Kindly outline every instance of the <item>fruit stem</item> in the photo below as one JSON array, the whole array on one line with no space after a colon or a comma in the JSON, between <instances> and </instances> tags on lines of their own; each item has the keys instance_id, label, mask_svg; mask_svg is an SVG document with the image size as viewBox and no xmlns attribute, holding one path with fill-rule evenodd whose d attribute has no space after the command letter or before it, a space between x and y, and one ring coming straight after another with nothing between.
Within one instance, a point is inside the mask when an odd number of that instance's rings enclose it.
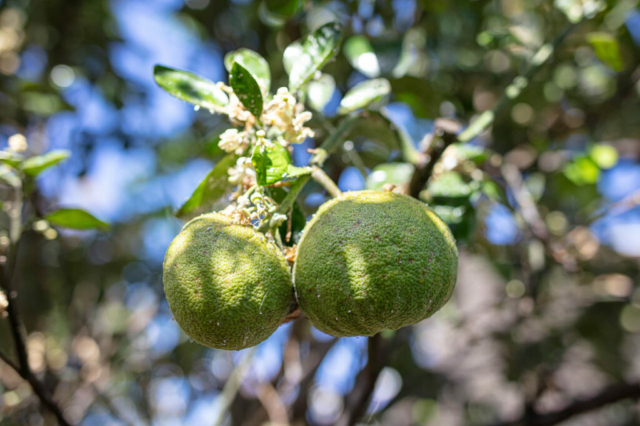
<instances>
[{"instance_id":1,"label":"fruit stem","mask_svg":"<svg viewBox=\"0 0 640 426\"><path fill-rule=\"evenodd\" d=\"M341 197L342 193L338 187L330 177L319 167L314 165L312 167L312 171L311 175L314 180L323 186L328 193L335 198Z\"/></svg>"},{"instance_id":2,"label":"fruit stem","mask_svg":"<svg viewBox=\"0 0 640 426\"><path fill-rule=\"evenodd\" d=\"M329 155L334 151L339 148L340 144L345 138L349 131L359 122L362 117L362 115L356 113L349 116L342 121L339 125L324 141L310 160L309 165L322 165Z\"/></svg>"},{"instance_id":3,"label":"fruit stem","mask_svg":"<svg viewBox=\"0 0 640 426\"><path fill-rule=\"evenodd\" d=\"M311 176L305 175L298 178L292 185L289 192L280 204L274 214L264 219L258 229L259 232L265 233L271 230L277 226L277 223L272 219L278 214L286 215L293 205L302 189L309 180Z\"/></svg>"}]
</instances>

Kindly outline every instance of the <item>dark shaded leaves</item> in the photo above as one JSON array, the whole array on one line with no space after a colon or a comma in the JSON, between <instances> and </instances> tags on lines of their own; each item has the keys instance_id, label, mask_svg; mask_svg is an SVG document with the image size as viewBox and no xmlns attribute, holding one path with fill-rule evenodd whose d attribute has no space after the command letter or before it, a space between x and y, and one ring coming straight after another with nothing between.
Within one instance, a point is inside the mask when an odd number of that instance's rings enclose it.
<instances>
[{"instance_id":1,"label":"dark shaded leaves","mask_svg":"<svg viewBox=\"0 0 640 426\"><path fill-rule=\"evenodd\" d=\"M237 157L233 154L229 154L220 160L216 165L201 182L189 198L174 215L182 217L192 212L202 205L212 204L218 200L233 186L228 180L228 169L235 164Z\"/></svg>"}]
</instances>

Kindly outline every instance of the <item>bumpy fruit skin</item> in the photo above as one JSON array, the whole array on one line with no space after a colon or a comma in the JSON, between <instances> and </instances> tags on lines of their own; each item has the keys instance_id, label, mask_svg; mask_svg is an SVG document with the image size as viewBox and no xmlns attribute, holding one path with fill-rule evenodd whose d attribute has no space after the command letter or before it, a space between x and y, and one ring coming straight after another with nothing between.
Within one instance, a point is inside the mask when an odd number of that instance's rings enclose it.
<instances>
[{"instance_id":1,"label":"bumpy fruit skin","mask_svg":"<svg viewBox=\"0 0 640 426\"><path fill-rule=\"evenodd\" d=\"M349 192L324 204L306 227L300 242L293 276L297 300L302 310L316 328L333 336L370 336L384 329L395 329L418 322L430 316L445 304L451 296L456 283L458 254L454 239L446 225L425 204L405 195L379 191Z\"/></svg>"},{"instance_id":2,"label":"bumpy fruit skin","mask_svg":"<svg viewBox=\"0 0 640 426\"><path fill-rule=\"evenodd\" d=\"M284 256L275 245L249 227L231 224L228 218L216 213L200 216L187 223L170 245L165 256L163 282L167 300L176 320L183 330L195 341L206 346L219 349L236 350L256 345L271 335L282 322L288 312L293 292L290 271Z\"/></svg>"}]
</instances>

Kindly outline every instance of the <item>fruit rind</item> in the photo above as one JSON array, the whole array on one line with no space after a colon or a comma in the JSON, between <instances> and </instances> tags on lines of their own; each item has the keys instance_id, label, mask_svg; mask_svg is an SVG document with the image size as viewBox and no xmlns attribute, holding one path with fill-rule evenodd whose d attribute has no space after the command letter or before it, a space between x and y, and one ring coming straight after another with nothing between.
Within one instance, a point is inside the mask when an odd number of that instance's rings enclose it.
<instances>
[{"instance_id":1,"label":"fruit rind","mask_svg":"<svg viewBox=\"0 0 640 426\"><path fill-rule=\"evenodd\" d=\"M446 225L424 204L408 196L382 191L361 191L347 193L324 204L307 225L300 241L293 276L297 300L302 310L316 328L333 336L369 336L385 329L395 329L424 320L442 307L450 298L456 283L458 254L454 239Z\"/></svg>"},{"instance_id":2,"label":"fruit rind","mask_svg":"<svg viewBox=\"0 0 640 426\"><path fill-rule=\"evenodd\" d=\"M186 224L170 245L165 256L163 281L166 297L175 319L188 336L200 344L214 348L235 350L253 346L263 341L275 331L288 313L293 291L289 267L281 251L271 242L251 227L232 224L228 217L215 213L210 213L196 218Z\"/></svg>"}]
</instances>

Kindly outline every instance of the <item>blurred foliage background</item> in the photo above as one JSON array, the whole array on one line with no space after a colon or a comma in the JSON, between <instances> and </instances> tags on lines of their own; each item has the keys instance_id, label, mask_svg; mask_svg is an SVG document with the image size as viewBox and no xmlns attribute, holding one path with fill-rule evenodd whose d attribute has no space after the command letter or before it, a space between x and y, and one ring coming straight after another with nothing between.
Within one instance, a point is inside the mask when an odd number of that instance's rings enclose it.
<instances>
[{"instance_id":1,"label":"blurred foliage background","mask_svg":"<svg viewBox=\"0 0 640 426\"><path fill-rule=\"evenodd\" d=\"M46 225L27 227L17 261L18 302L27 331L28 362L36 375L53 395L70 423L85 425L213 425L217 418L229 425L295 424L450 425L510 424L639 425L640 335L640 11L637 0L364 0L342 1L275 0L0 0L0 145L17 133L25 134L32 154L67 148L73 156L38 176L34 204L44 214L60 207L79 207L112 224L109 232L57 230ZM449 147L419 196L449 223L458 240L460 252L459 280L453 299L431 319L399 331L382 333L377 351L367 350L367 338L334 339L310 328L305 319L286 324L256 349L228 412L222 392L244 353L210 350L189 341L173 320L163 295L161 269L164 252L183 222L172 215L224 153L217 147L218 137L230 125L222 118L173 98L154 85L152 70L156 63L190 70L215 81L226 81L224 53L244 47L260 52L270 64L274 89L287 84L281 53L288 44L333 19L345 24L343 50L304 91L316 136L294 149L294 163L305 166L313 148L331 133L345 91L368 78L385 77L391 82L391 96L379 111L395 124L373 118L354 128L340 150L324 166L343 191L407 184L414 171L401 142L425 150L439 118L462 128L501 104L493 126L466 144ZM48 425L57 423L28 386L6 363L0 362L0 425ZM307 185L299 201L306 217L328 198L320 186ZM0 318L0 350L11 357L14 350L8 321ZM538 53L552 56L531 78L519 79ZM544 47L569 29L568 35L554 52ZM8 230L3 230L0 245L8 246ZM353 414L364 403L364 415Z\"/></svg>"}]
</instances>

